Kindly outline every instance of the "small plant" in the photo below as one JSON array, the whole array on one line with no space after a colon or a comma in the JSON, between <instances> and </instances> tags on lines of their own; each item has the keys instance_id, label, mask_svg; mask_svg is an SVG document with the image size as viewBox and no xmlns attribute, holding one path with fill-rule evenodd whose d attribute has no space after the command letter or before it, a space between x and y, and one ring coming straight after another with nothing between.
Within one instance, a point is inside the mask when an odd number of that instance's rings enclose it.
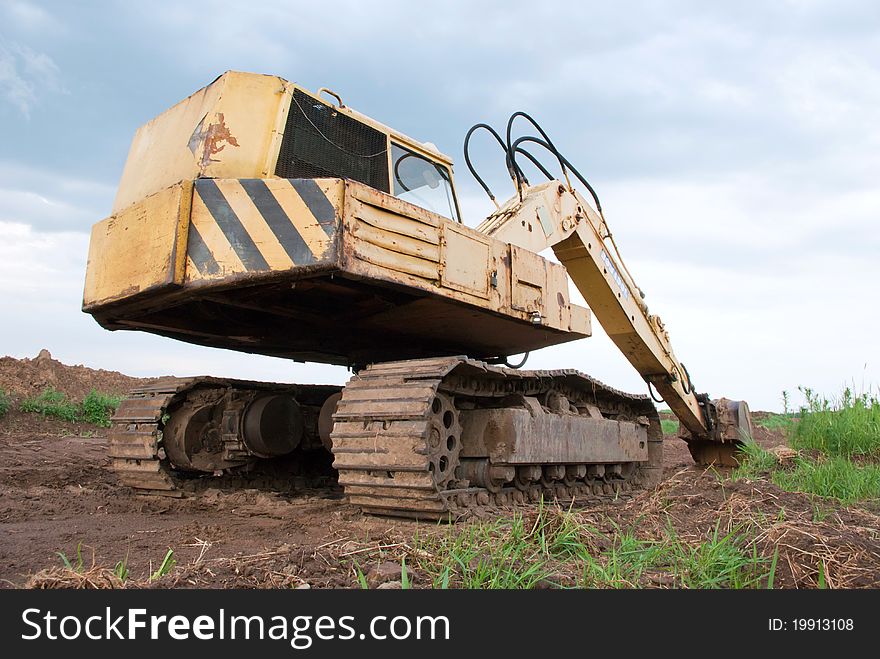
<instances>
[{"instance_id":1,"label":"small plant","mask_svg":"<svg viewBox=\"0 0 880 659\"><path fill-rule=\"evenodd\" d=\"M674 419L670 419L662 418L661 421L661 425L662 431L664 435L674 435L678 433L679 428L679 424L678 420Z\"/></svg>"},{"instance_id":2,"label":"small plant","mask_svg":"<svg viewBox=\"0 0 880 659\"><path fill-rule=\"evenodd\" d=\"M769 572L767 576L767 589L771 591L774 587L775 576L778 560L779 555L779 551L778 546L774 548L774 553L772 558Z\"/></svg>"},{"instance_id":3,"label":"small plant","mask_svg":"<svg viewBox=\"0 0 880 659\"><path fill-rule=\"evenodd\" d=\"M401 562L401 589L411 589L411 584L407 570L405 558Z\"/></svg>"},{"instance_id":4,"label":"small plant","mask_svg":"<svg viewBox=\"0 0 880 659\"><path fill-rule=\"evenodd\" d=\"M110 427L111 423L111 417L118 407L122 399L122 396L113 396L99 393L93 388L83 400L81 406L83 420L101 427Z\"/></svg>"},{"instance_id":5,"label":"small plant","mask_svg":"<svg viewBox=\"0 0 880 659\"><path fill-rule=\"evenodd\" d=\"M354 568L356 572L358 582L361 589L365 590L369 590L369 585L367 580L365 576L358 563L354 561Z\"/></svg>"},{"instance_id":6,"label":"small plant","mask_svg":"<svg viewBox=\"0 0 880 659\"><path fill-rule=\"evenodd\" d=\"M172 549L169 548L163 560L158 569L154 572L152 572L152 561L150 566L151 574L149 578L150 582L157 580L171 572L176 564L176 561L173 557L174 553Z\"/></svg>"},{"instance_id":7,"label":"small plant","mask_svg":"<svg viewBox=\"0 0 880 659\"><path fill-rule=\"evenodd\" d=\"M120 404L122 397L99 393L93 388L79 405L69 399L65 393L57 391L52 387L47 387L42 393L35 397L25 399L19 407L22 411L42 414L44 416L52 416L70 422L84 421L102 427L109 427L111 423L110 418Z\"/></svg>"},{"instance_id":8,"label":"small plant","mask_svg":"<svg viewBox=\"0 0 880 659\"><path fill-rule=\"evenodd\" d=\"M8 412L11 407L11 400L10 398L4 389L0 388L0 419Z\"/></svg>"},{"instance_id":9,"label":"small plant","mask_svg":"<svg viewBox=\"0 0 880 659\"><path fill-rule=\"evenodd\" d=\"M123 582L127 580L129 575L129 571L127 566L127 562L128 558L127 557L116 564L112 573Z\"/></svg>"},{"instance_id":10,"label":"small plant","mask_svg":"<svg viewBox=\"0 0 880 659\"><path fill-rule=\"evenodd\" d=\"M94 549L92 552L92 566L87 570L83 559L82 546L81 540L77 545L75 557L72 559L63 552L56 552L65 568L77 574L86 574L91 570L95 568L95 562ZM123 560L117 562L112 571L113 575L118 578L121 582L125 582L129 578L128 561L127 555Z\"/></svg>"},{"instance_id":11,"label":"small plant","mask_svg":"<svg viewBox=\"0 0 880 659\"><path fill-rule=\"evenodd\" d=\"M77 573L82 573L84 569L84 565L82 555L82 542L78 542L76 550L76 561L72 562L64 552L57 552L57 553L65 567L70 570Z\"/></svg>"},{"instance_id":12,"label":"small plant","mask_svg":"<svg viewBox=\"0 0 880 659\"><path fill-rule=\"evenodd\" d=\"M29 412L38 413L44 416L52 416L67 421L73 422L77 421L79 414L78 406L74 402L70 401L64 393L57 391L52 387L47 387L42 393L35 397L31 398L27 398L20 404L20 409L25 412Z\"/></svg>"}]
</instances>

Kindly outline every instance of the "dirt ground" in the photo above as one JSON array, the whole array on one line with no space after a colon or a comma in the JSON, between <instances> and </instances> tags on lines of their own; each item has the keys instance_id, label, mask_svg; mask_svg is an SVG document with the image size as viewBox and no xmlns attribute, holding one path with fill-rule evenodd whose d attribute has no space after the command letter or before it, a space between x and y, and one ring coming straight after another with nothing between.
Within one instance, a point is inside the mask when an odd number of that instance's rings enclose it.
<instances>
[{"instance_id":1,"label":"dirt ground","mask_svg":"<svg viewBox=\"0 0 880 659\"><path fill-rule=\"evenodd\" d=\"M21 587L39 570L61 566L60 551L74 561L79 543L84 564L112 567L126 557L132 579L143 580L158 567L169 548L174 549L175 569L156 583L164 587L357 587L353 559L363 566L406 552L414 534L446 532L438 525L365 516L333 488L304 491L293 495L257 490L223 491L208 488L183 500L136 496L120 486L106 467L107 430L84 424L69 423L12 410L0 420L0 587ZM786 493L768 483L725 483L716 471L694 467L683 441L669 437L665 452L666 480L657 491L641 493L630 500L610 501L589 513L600 520L660 527L671 519L680 534L703 533L720 520L729 525L745 514L767 520L757 539L763 553L779 552L778 585L792 587L815 586L819 562L824 562L827 581L832 586L880 586L880 519L871 511L816 502L805 496ZM16 399L39 392L48 382L77 399L94 387L109 394L124 391L137 381L117 373L65 366L45 355L37 360L0 359L0 385ZM783 437L759 428L757 440L768 448L783 443Z\"/></svg>"}]
</instances>

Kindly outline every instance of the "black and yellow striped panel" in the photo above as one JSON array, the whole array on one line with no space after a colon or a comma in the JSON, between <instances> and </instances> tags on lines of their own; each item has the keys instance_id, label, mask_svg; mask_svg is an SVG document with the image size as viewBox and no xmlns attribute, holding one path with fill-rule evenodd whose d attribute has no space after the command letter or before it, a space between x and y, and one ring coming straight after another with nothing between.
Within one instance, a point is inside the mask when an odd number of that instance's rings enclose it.
<instances>
[{"instance_id":1,"label":"black and yellow striped panel","mask_svg":"<svg viewBox=\"0 0 880 659\"><path fill-rule=\"evenodd\" d=\"M333 258L333 248L342 197L342 182L336 179L199 179L195 180L187 252L187 280L214 279L238 273L255 273L282 270L319 263Z\"/></svg>"}]
</instances>

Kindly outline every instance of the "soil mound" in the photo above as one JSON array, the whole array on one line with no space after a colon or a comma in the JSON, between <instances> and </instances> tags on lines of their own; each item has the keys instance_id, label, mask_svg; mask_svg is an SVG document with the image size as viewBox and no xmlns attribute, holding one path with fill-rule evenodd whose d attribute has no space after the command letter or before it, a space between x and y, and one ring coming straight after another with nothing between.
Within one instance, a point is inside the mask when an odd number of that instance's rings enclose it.
<instances>
[{"instance_id":1,"label":"soil mound","mask_svg":"<svg viewBox=\"0 0 880 659\"><path fill-rule=\"evenodd\" d=\"M155 381L156 378L141 379L128 376L118 372L91 368L81 365L66 365L54 359L47 349L43 349L34 359L18 359L8 356L0 357L0 388L18 400L38 395L48 387L64 393L74 401L80 401L93 389L103 393L118 395L123 394L139 385Z\"/></svg>"}]
</instances>

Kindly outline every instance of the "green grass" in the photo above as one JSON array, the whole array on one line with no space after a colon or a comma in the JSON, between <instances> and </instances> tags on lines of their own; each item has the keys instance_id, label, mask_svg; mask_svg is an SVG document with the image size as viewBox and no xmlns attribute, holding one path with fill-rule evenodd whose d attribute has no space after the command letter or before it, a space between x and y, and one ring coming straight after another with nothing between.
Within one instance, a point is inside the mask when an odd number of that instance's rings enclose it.
<instances>
[{"instance_id":1,"label":"green grass","mask_svg":"<svg viewBox=\"0 0 880 659\"><path fill-rule=\"evenodd\" d=\"M759 588L769 582L770 562L758 554L754 544L747 542L738 530L724 534L718 527L701 538L684 540L670 526L661 539L640 537L637 526L631 529L616 528L612 534L602 533L571 511L542 506L534 520L518 514L511 519L476 523L448 529L443 535L417 539L416 551L408 557L419 573L428 575L434 588L523 588L546 587L631 588L661 585L688 588ZM358 581L363 585L362 573L357 569Z\"/></svg>"},{"instance_id":2,"label":"green grass","mask_svg":"<svg viewBox=\"0 0 880 659\"><path fill-rule=\"evenodd\" d=\"M773 482L783 489L790 491L808 492L819 496L837 499L846 505L860 501L880 499L880 467L873 465L858 465L845 457L836 456L815 461L803 459L798 459L794 468L790 470L775 470L772 475Z\"/></svg>"},{"instance_id":3,"label":"green grass","mask_svg":"<svg viewBox=\"0 0 880 659\"><path fill-rule=\"evenodd\" d=\"M663 543L640 539L631 532L617 529L609 548L595 556L586 556L581 586L591 588L633 588L638 587L646 571L661 564L666 551Z\"/></svg>"},{"instance_id":4,"label":"green grass","mask_svg":"<svg viewBox=\"0 0 880 659\"><path fill-rule=\"evenodd\" d=\"M782 431L788 433L795 424L795 415L790 413L786 414L780 414L772 413L767 416L755 420L755 424L771 431Z\"/></svg>"},{"instance_id":5,"label":"green grass","mask_svg":"<svg viewBox=\"0 0 880 659\"><path fill-rule=\"evenodd\" d=\"M684 586L688 588L721 588L740 589L761 587L762 583L771 583L769 572L764 571L766 560L758 555L756 545L748 542L736 530L723 534L717 524L711 536L694 547L675 541L674 550L676 573L680 575Z\"/></svg>"},{"instance_id":6,"label":"green grass","mask_svg":"<svg viewBox=\"0 0 880 659\"><path fill-rule=\"evenodd\" d=\"M57 418L71 422L83 421L102 427L109 427L111 417L120 404L122 397L99 393L93 388L79 405L68 398L66 394L58 391L51 387L47 387L44 391L37 396L25 399L20 406L21 411L36 413Z\"/></svg>"},{"instance_id":7,"label":"green grass","mask_svg":"<svg viewBox=\"0 0 880 659\"><path fill-rule=\"evenodd\" d=\"M661 425L662 431L664 435L674 435L678 433L679 423L677 419L671 419L661 418Z\"/></svg>"},{"instance_id":8,"label":"green grass","mask_svg":"<svg viewBox=\"0 0 880 659\"><path fill-rule=\"evenodd\" d=\"M795 459L793 466L786 467L778 464L776 456L750 441L743 448L745 458L731 476L733 480L746 479L752 481L766 476L782 489L791 492L798 492L836 499L845 504L849 504L880 498L880 466L869 464L861 465L844 456L829 456L820 455L815 460L801 456Z\"/></svg>"},{"instance_id":9,"label":"green grass","mask_svg":"<svg viewBox=\"0 0 880 659\"><path fill-rule=\"evenodd\" d=\"M844 504L880 499L880 466L871 462L880 458L880 401L872 394L855 394L847 387L835 401L815 394L811 389L801 388L807 403L799 411L797 423L791 423L789 413L777 416L788 423L789 444L801 454L789 465L779 465L776 457L753 442L746 443L743 448L745 458L731 476L735 479L756 479L766 476L785 491L805 493L837 500Z\"/></svg>"},{"instance_id":10,"label":"green grass","mask_svg":"<svg viewBox=\"0 0 880 659\"><path fill-rule=\"evenodd\" d=\"M10 398L4 389L0 388L0 419L8 412L11 407L12 402Z\"/></svg>"},{"instance_id":11,"label":"green grass","mask_svg":"<svg viewBox=\"0 0 880 659\"><path fill-rule=\"evenodd\" d=\"M25 399L20 405L21 411L36 413L46 416L52 416L66 421L75 422L79 417L79 407L62 392L56 391L53 387L48 387L36 397Z\"/></svg>"},{"instance_id":12,"label":"green grass","mask_svg":"<svg viewBox=\"0 0 880 659\"><path fill-rule=\"evenodd\" d=\"M416 558L417 563L415 567L429 575L435 588L455 587L473 589L530 589L553 573L549 566L549 553L542 551L539 540L527 526L522 515L517 515L509 520L501 520L491 523L468 525L462 529L452 528L449 533L438 538L422 539L420 549L433 557L431 561Z\"/></svg>"},{"instance_id":13,"label":"green grass","mask_svg":"<svg viewBox=\"0 0 880 659\"><path fill-rule=\"evenodd\" d=\"M731 477L734 480L755 480L772 471L777 466L778 461L775 455L764 449L756 443L753 439L749 439L740 447L743 456L738 467L732 472Z\"/></svg>"},{"instance_id":14,"label":"green grass","mask_svg":"<svg viewBox=\"0 0 880 659\"><path fill-rule=\"evenodd\" d=\"M801 409L800 420L794 427L791 439L791 446L796 449L817 450L829 456L868 456L880 458L880 400L872 393L855 394L849 387L836 399L831 401L807 388L803 388L808 405Z\"/></svg>"},{"instance_id":15,"label":"green grass","mask_svg":"<svg viewBox=\"0 0 880 659\"><path fill-rule=\"evenodd\" d=\"M667 529L666 537L659 541L638 539L632 531L617 532L610 548L595 559L588 559L582 585L587 587L632 588L644 585L646 577L668 586L692 589L732 589L757 588L772 582L766 559L758 555L756 546L739 535L739 529L723 534L717 526L708 537L696 543L686 542L677 536L672 528Z\"/></svg>"},{"instance_id":16,"label":"green grass","mask_svg":"<svg viewBox=\"0 0 880 659\"><path fill-rule=\"evenodd\" d=\"M405 559L401 561L401 590L411 589L411 581L410 581Z\"/></svg>"},{"instance_id":17,"label":"green grass","mask_svg":"<svg viewBox=\"0 0 880 659\"><path fill-rule=\"evenodd\" d=\"M93 388L88 395L83 399L81 406L81 414L83 420L101 427L110 427L111 423L110 419L112 415L116 410L121 402L123 396L115 396L99 393Z\"/></svg>"}]
</instances>

